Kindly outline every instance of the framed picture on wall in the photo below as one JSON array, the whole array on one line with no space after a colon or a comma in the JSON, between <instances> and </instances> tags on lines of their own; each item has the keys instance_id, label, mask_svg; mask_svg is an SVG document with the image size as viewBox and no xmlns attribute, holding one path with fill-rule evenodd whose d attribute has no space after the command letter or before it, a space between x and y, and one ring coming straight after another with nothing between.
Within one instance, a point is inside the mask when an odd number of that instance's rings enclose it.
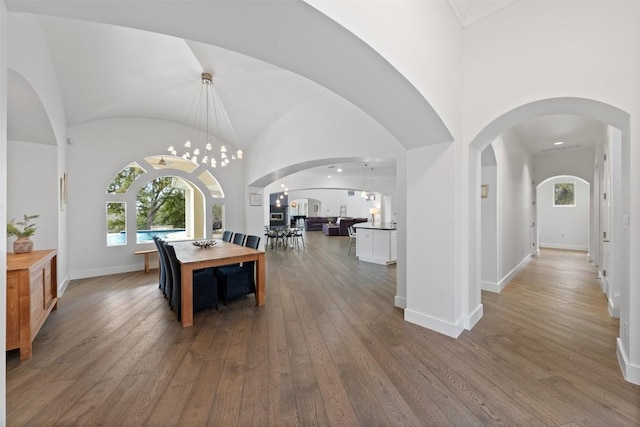
<instances>
[{"instance_id":1,"label":"framed picture on wall","mask_svg":"<svg viewBox=\"0 0 640 427\"><path fill-rule=\"evenodd\" d=\"M250 206L261 206L262 204L262 195L258 193L251 193L250 196Z\"/></svg>"}]
</instances>

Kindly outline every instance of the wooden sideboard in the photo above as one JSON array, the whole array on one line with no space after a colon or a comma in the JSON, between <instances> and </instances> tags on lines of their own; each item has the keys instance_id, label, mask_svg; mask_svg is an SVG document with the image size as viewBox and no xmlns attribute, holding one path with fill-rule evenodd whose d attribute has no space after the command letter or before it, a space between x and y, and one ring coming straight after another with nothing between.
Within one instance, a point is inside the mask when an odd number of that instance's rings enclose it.
<instances>
[{"instance_id":1,"label":"wooden sideboard","mask_svg":"<svg viewBox=\"0 0 640 427\"><path fill-rule=\"evenodd\" d=\"M7 313L6 350L20 348L20 360L29 359L32 354L32 342L51 311L57 309L57 255L55 250L41 250L23 254L7 253Z\"/></svg>"}]
</instances>

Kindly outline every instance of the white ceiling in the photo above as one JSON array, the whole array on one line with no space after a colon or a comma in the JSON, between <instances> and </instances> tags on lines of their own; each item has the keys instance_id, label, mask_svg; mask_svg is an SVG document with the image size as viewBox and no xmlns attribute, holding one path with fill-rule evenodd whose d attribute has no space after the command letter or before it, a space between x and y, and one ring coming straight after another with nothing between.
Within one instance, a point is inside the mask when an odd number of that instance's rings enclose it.
<instances>
[{"instance_id":1,"label":"white ceiling","mask_svg":"<svg viewBox=\"0 0 640 427\"><path fill-rule=\"evenodd\" d=\"M455 13L463 28L468 26L492 14L518 0L448 0L450 5Z\"/></svg>"},{"instance_id":2,"label":"white ceiling","mask_svg":"<svg viewBox=\"0 0 640 427\"><path fill-rule=\"evenodd\" d=\"M61 18L41 17L44 32L49 45L60 84L68 122L70 126L93 120L130 116L162 119L190 125L194 124L193 104L201 85L201 72L213 73L214 90L218 100L219 125L211 131L217 138L244 150L265 129L284 114L302 104L327 93L326 89L303 77L253 58L218 47L135 29Z\"/></svg>"},{"instance_id":3,"label":"white ceiling","mask_svg":"<svg viewBox=\"0 0 640 427\"><path fill-rule=\"evenodd\" d=\"M607 129L607 124L580 116L570 115L549 115L530 120L517 125L513 129L530 153L535 156L542 153L581 149L586 148L594 148L596 144L604 139ZM554 145L555 142L563 142L563 145Z\"/></svg>"}]
</instances>

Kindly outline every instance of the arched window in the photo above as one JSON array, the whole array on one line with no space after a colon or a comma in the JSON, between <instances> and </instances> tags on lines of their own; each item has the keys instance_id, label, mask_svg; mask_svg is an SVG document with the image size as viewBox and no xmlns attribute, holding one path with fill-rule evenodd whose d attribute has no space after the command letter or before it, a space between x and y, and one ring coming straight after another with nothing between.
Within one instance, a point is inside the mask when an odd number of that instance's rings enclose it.
<instances>
[{"instance_id":1,"label":"arched window","mask_svg":"<svg viewBox=\"0 0 640 427\"><path fill-rule=\"evenodd\" d=\"M211 203L211 198L219 199L225 196L216 178L208 171L200 171L198 165L190 161L174 156L155 155L143 158L151 168L151 177L144 179L148 172L136 162L130 163L117 174L107 188L106 216L107 246L119 246L128 244L127 230L132 232L135 225L136 243L149 243L154 235L168 240L206 238L209 233L220 233L223 228L224 218L224 203ZM126 212L131 206L135 206L135 221L133 221L133 212ZM191 175L191 179L185 178L184 173ZM159 177L157 171L166 172ZM212 224L206 224L207 218ZM126 222L129 215L130 221Z\"/></svg>"}]
</instances>

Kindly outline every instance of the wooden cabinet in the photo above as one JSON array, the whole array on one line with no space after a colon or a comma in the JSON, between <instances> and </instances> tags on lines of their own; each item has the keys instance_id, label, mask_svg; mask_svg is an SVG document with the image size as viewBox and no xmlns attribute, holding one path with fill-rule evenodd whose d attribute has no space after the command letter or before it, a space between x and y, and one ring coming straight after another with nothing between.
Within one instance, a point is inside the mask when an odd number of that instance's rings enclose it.
<instances>
[{"instance_id":1,"label":"wooden cabinet","mask_svg":"<svg viewBox=\"0 0 640 427\"><path fill-rule=\"evenodd\" d=\"M51 311L57 309L57 259L55 250L42 250L24 254L7 253L7 313L6 350L20 348L20 360L30 358L32 354L32 342Z\"/></svg>"}]
</instances>

